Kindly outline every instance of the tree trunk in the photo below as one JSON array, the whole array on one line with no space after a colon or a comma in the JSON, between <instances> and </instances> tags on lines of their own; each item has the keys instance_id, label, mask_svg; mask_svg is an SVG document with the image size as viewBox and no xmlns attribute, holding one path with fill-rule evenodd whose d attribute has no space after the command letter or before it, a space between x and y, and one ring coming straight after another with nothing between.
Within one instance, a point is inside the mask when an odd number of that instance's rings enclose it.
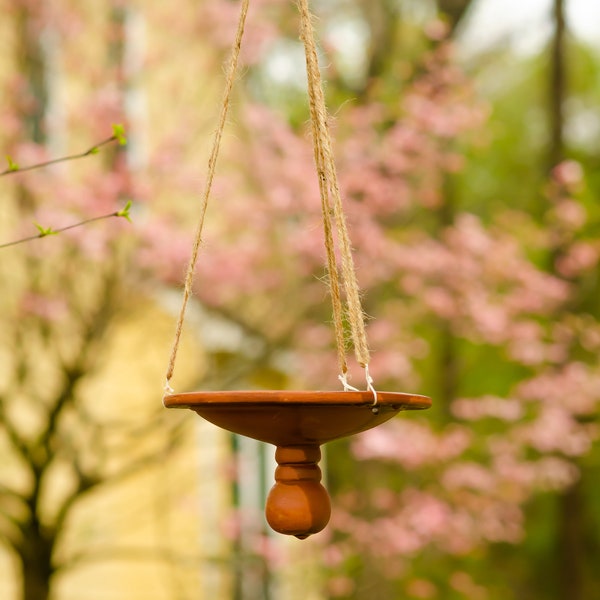
<instances>
[{"instance_id":1,"label":"tree trunk","mask_svg":"<svg viewBox=\"0 0 600 600\"><path fill-rule=\"evenodd\" d=\"M22 565L22 600L48 600L50 592L50 585L53 572L52 561L52 555L54 540L45 536L38 525L32 524L26 531L25 540L19 551L19 555Z\"/></svg>"},{"instance_id":2,"label":"tree trunk","mask_svg":"<svg viewBox=\"0 0 600 600\"><path fill-rule=\"evenodd\" d=\"M584 533L584 503L581 480L580 479L559 497L558 526L557 546L558 582L558 599L563 600L586 600L584 594L584 566L585 562Z\"/></svg>"},{"instance_id":3,"label":"tree trunk","mask_svg":"<svg viewBox=\"0 0 600 600\"><path fill-rule=\"evenodd\" d=\"M559 600L584 600L585 574L584 570L585 558L584 536L585 520L585 503L582 491L582 480L580 479L558 497L558 528L556 554L556 565L558 596ZM565 0L553 0L553 10L554 31L550 48L549 122L550 140L548 155L549 170L565 159L565 142L564 138L565 122L564 108L567 92L566 48L565 44L567 28L565 13Z\"/></svg>"},{"instance_id":4,"label":"tree trunk","mask_svg":"<svg viewBox=\"0 0 600 600\"><path fill-rule=\"evenodd\" d=\"M447 17L452 33L454 31L466 13L472 2L472 0L438 0L437 3L439 11Z\"/></svg>"},{"instance_id":5,"label":"tree trunk","mask_svg":"<svg viewBox=\"0 0 600 600\"><path fill-rule=\"evenodd\" d=\"M23 568L23 600L48 600L50 589L49 577L43 573L43 569L37 563L24 563Z\"/></svg>"},{"instance_id":6,"label":"tree trunk","mask_svg":"<svg viewBox=\"0 0 600 600\"><path fill-rule=\"evenodd\" d=\"M564 0L553 0L554 32L551 43L551 55L549 101L550 131L550 143L548 156L549 168L550 170L564 159L564 108L566 92L565 37L566 31L565 4Z\"/></svg>"}]
</instances>

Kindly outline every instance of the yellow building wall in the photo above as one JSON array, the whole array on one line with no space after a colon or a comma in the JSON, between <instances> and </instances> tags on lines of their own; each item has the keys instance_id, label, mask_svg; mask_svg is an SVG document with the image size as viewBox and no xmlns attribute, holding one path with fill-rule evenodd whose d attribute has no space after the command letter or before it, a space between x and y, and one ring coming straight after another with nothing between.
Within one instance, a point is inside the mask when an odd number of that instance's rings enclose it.
<instances>
[{"instance_id":1,"label":"yellow building wall","mask_svg":"<svg viewBox=\"0 0 600 600\"><path fill-rule=\"evenodd\" d=\"M179 298L164 303L159 295L153 300L131 297L128 315L110 328L110 360L85 387L84 396L99 418L125 418L141 424L161 413L165 428L176 419L185 419L183 444L173 454L161 458L127 481L107 485L82 500L68 523L60 549L61 556L71 557L72 567L56 575L53 600L100 600L123 598L130 600L194 599L227 600L233 595L232 545L220 526L231 506L231 487L227 467L231 462L228 435L190 413L163 410L161 406L162 387ZM210 137L214 124L222 82L221 71L214 72L214 62L202 39L177 39L177 33L161 25L160 14L174 11L172 4L154 0L127 3L137 13L134 36L141 52L148 55L151 66L133 80L143 109L132 116L132 137L137 145L137 160L156 150L164 135L179 122L181 109L194 114L198 133L191 136L186 148L186 160L198 166L198 187L200 191ZM71 60L97 69L106 59L106 8L103 2L90 1L73 4L84 17L83 33L61 41L63 67L58 94L66 130L58 135L66 153L81 150L90 139L79 122L78 135L71 135L69 116L89 92L86 82L68 71ZM273 572L278 600L318 600L319 581L315 570L320 542L318 538L302 542L274 537L283 555L293 559L294 567L283 565ZM180 391L199 382L204 368L202 346L193 326L186 329L178 357L175 387ZM198 198L172 198L167 182L155 191L153 211L188 217L193 231ZM20 587L16 563L8 552L0 552L0 599L17 599ZM7 0L0 0L0 38L7 49L16 43ZM4 240L12 237L16 217L9 202L0 201L0 232ZM14 67L8 51L0 54L0 86L7 85ZM190 0L176 3L180 19L193 18L199 4ZM0 269L11 270L15 255L0 255ZM0 370L10 368L10 359L0 354ZM26 271L14 274L22 285L27 280ZM72 166L74 173L89 168L82 162ZM0 198L7 198L0 180ZM143 218L132 226L144 227ZM0 111L3 107L3 97L0 93ZM52 245L53 238L41 241ZM93 156L85 161L102 160Z\"/></svg>"}]
</instances>

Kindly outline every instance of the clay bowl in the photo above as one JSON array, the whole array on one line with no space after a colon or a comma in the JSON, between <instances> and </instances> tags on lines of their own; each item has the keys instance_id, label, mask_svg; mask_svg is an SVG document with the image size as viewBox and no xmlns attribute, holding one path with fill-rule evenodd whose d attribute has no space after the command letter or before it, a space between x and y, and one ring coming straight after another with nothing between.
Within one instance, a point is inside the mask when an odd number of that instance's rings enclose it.
<instances>
[{"instance_id":1,"label":"clay bowl","mask_svg":"<svg viewBox=\"0 0 600 600\"><path fill-rule=\"evenodd\" d=\"M275 445L278 465L275 474L276 482L267 499L266 510L267 520L274 530L303 539L323 529L329 521L331 509L328 493L320 483L321 473L318 463L321 457L320 446L327 442L371 429L392 418L401 411L425 409L431 407L431 400L425 396L393 392L377 392L377 402L370 391L253 391L238 391L191 392L164 396L164 405L169 408L188 408L215 425L232 432Z\"/></svg>"}]
</instances>

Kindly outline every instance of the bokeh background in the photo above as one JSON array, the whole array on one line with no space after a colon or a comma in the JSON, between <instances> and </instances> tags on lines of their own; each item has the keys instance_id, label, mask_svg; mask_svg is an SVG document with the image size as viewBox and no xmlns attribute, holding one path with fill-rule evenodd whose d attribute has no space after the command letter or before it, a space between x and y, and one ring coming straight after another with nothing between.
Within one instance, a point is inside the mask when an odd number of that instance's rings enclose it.
<instances>
[{"instance_id":1,"label":"bokeh background","mask_svg":"<svg viewBox=\"0 0 600 600\"><path fill-rule=\"evenodd\" d=\"M260 600L326 599L583 600L600 597L600 469L598 407L600 396L600 207L600 7L590 0L315 0L313 6L337 162L373 352L371 368L377 388L428 394L435 404L429 412L406 414L373 431L328 445L324 470L335 508L329 529L305 541L283 539L267 529L261 509L272 480L273 449L220 431L186 411L164 411L161 396L223 83L223 67L235 30L240 4L229 0L189 1L0 0L0 146L8 161L0 179L0 245L100 217L104 218L65 231L0 249L0 596L9 600L177 599ZM296 5L283 0L252 0L234 93L173 384L176 389L337 389L338 384L305 85L305 74ZM125 126L127 145L110 141L115 123ZM19 172L47 160L81 154L81 158ZM114 215L131 200L131 223ZM353 384L361 385L362 372L353 365Z\"/></svg>"}]
</instances>

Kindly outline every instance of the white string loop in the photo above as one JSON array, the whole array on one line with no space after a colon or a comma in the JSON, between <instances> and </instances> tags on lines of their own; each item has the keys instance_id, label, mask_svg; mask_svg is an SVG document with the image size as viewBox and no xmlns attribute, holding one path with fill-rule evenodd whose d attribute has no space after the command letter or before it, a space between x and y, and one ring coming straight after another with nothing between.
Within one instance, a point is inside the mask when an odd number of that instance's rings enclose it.
<instances>
[{"instance_id":1,"label":"white string loop","mask_svg":"<svg viewBox=\"0 0 600 600\"><path fill-rule=\"evenodd\" d=\"M343 373L339 375L338 374L338 378L342 383L345 392L346 391L354 391L358 392L359 390L348 383L347 373Z\"/></svg>"},{"instance_id":2,"label":"white string loop","mask_svg":"<svg viewBox=\"0 0 600 600\"><path fill-rule=\"evenodd\" d=\"M378 397L377 392L374 386L374 382L369 372L369 368L368 364L364 366L365 371L365 375L367 384L367 388L373 395L373 403L372 407L374 411L378 404Z\"/></svg>"}]
</instances>

